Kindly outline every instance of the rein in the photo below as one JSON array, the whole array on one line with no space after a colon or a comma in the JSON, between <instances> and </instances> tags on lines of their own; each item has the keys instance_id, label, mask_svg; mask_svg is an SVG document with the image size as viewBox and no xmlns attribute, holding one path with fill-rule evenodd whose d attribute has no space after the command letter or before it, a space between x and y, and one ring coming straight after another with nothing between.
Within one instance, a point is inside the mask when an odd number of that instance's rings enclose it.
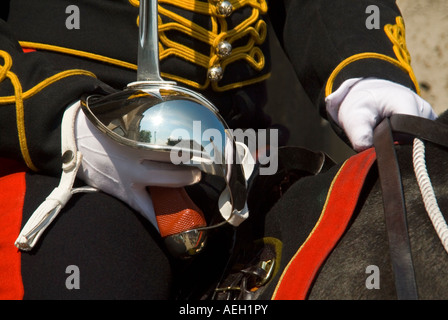
<instances>
[{"instance_id":1,"label":"rein","mask_svg":"<svg viewBox=\"0 0 448 320\"><path fill-rule=\"evenodd\" d=\"M377 156L377 162L381 187L383 196L383 205L390 249L390 253L398 299L411 300L418 299L418 296L407 225L407 216L399 167L394 146L393 133L408 135L446 147L448 147L448 126L435 121L408 115L394 115L380 122L374 132L374 145Z\"/></svg>"}]
</instances>

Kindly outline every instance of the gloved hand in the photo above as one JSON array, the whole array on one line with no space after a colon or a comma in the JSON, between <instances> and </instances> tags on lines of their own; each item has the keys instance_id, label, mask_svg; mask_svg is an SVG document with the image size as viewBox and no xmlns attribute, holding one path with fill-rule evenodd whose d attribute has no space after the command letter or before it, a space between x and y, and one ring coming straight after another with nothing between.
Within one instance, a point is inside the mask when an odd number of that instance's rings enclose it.
<instances>
[{"instance_id":1,"label":"gloved hand","mask_svg":"<svg viewBox=\"0 0 448 320\"><path fill-rule=\"evenodd\" d=\"M430 104L423 99L411 90L399 84L390 81L372 78L364 79L357 78L347 80L333 93L326 98L326 107L328 112L334 121L343 129L350 141L354 150L361 151L372 146L373 142L373 130L383 119L394 114L405 114L423 117L430 119L436 119L437 117Z\"/></svg>"},{"instance_id":2,"label":"gloved hand","mask_svg":"<svg viewBox=\"0 0 448 320\"><path fill-rule=\"evenodd\" d=\"M151 221L153 225L157 227L157 223L151 198L147 191L146 186L175 187L180 187L196 183L201 179L201 171L196 168L191 168L184 166L177 166L173 164L153 161L147 151L124 146L117 143L96 128L86 117L83 111L79 111L75 123L75 138L77 147L83 156L82 164L76 176L89 185L97 188L123 201Z\"/></svg>"}]
</instances>

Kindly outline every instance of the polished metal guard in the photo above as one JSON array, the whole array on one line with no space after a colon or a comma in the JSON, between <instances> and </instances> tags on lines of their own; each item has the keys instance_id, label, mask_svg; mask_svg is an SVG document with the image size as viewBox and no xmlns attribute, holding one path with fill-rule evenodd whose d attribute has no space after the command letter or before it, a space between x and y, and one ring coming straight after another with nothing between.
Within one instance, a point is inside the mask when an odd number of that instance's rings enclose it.
<instances>
[{"instance_id":1,"label":"polished metal guard","mask_svg":"<svg viewBox=\"0 0 448 320\"><path fill-rule=\"evenodd\" d=\"M171 251L177 256L194 255L203 245L206 238L204 231L218 227L229 222L234 215L245 209L247 195L245 178L242 165L237 163L235 140L215 106L203 96L192 90L178 86L174 81L166 81L162 79L159 68L158 35L158 0L140 0L140 18L138 46L137 81L129 83L124 91L115 93L108 96L89 96L82 100L82 108L88 118L95 126L117 142L130 147L145 149L152 153L155 161L167 161L167 155L173 150L172 146L166 143L150 143L141 139L143 131L151 131L151 127L143 126L143 122L150 122L156 111L167 116L162 125L172 129L176 119L181 119L190 116L185 122L202 121L206 129L214 129L220 131L224 141L222 146L217 145L217 154L223 157L219 164L203 162L192 164L205 173L220 176L226 181L226 187L220 198L227 198L231 205L230 216L220 223L213 225L190 230L170 237L164 240ZM232 159L226 159L226 147L229 140L231 149ZM194 243L191 237L196 238L197 250L186 243ZM203 141L196 141L201 147ZM206 120L213 118L211 122Z\"/></svg>"}]
</instances>

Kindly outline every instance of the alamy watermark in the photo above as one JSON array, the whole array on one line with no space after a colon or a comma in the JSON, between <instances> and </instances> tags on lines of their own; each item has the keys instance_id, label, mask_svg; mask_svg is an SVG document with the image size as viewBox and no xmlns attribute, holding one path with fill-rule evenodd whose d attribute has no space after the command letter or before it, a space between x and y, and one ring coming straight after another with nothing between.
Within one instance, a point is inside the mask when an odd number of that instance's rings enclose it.
<instances>
[{"instance_id":1,"label":"alamy watermark","mask_svg":"<svg viewBox=\"0 0 448 320\"><path fill-rule=\"evenodd\" d=\"M185 129L174 129L170 136L177 138L171 140L173 147L170 155L170 159L173 164L197 164L211 162L214 164L244 164L255 165L257 161L260 164L259 175L272 175L276 173L278 169L278 129L259 129L261 130L248 129L244 130L240 129L228 129L226 133L214 128L209 128L202 131L201 121L193 121L193 129L189 131ZM251 154L244 157L242 150L235 148L239 151L237 157L231 153L232 148L231 137L233 137L235 142L245 145L247 149L243 152Z\"/></svg>"},{"instance_id":2,"label":"alamy watermark","mask_svg":"<svg viewBox=\"0 0 448 320\"><path fill-rule=\"evenodd\" d=\"M80 29L80 11L78 6L74 5L70 5L66 7L65 13L70 15L66 18L65 25L68 30L79 29Z\"/></svg>"},{"instance_id":3,"label":"alamy watermark","mask_svg":"<svg viewBox=\"0 0 448 320\"><path fill-rule=\"evenodd\" d=\"M65 273L70 275L66 278L65 285L68 290L79 289L80 289L80 270L78 266L74 265L70 265L66 267Z\"/></svg>"},{"instance_id":4,"label":"alamy watermark","mask_svg":"<svg viewBox=\"0 0 448 320\"><path fill-rule=\"evenodd\" d=\"M366 288L370 290L373 289L380 289L380 270L378 266L374 265L370 265L366 267L366 274L370 274L369 275L366 279L365 284Z\"/></svg>"},{"instance_id":5,"label":"alamy watermark","mask_svg":"<svg viewBox=\"0 0 448 320\"><path fill-rule=\"evenodd\" d=\"M375 29L380 29L380 10L378 6L374 5L370 5L366 7L365 13L370 15L366 18L365 24L366 28L370 30Z\"/></svg>"},{"instance_id":6,"label":"alamy watermark","mask_svg":"<svg viewBox=\"0 0 448 320\"><path fill-rule=\"evenodd\" d=\"M78 6L74 5L70 5L66 7L65 13L69 16L66 18L65 25L68 30L80 29L80 10ZM370 30L375 29L380 29L380 8L376 5L370 5L366 7L365 13L369 15L366 20L365 23L366 28Z\"/></svg>"}]
</instances>

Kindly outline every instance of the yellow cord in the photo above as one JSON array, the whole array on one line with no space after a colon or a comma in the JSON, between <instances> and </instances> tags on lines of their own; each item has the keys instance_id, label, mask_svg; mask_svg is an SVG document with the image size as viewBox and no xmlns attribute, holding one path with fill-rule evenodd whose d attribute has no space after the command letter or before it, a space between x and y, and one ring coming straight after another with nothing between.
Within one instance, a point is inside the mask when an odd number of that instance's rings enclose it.
<instances>
[{"instance_id":1,"label":"yellow cord","mask_svg":"<svg viewBox=\"0 0 448 320\"><path fill-rule=\"evenodd\" d=\"M206 29L195 23L159 5L158 10L160 14L170 19L171 21L163 24L159 16L159 51L161 60L173 55L206 69L219 64L224 71L226 66L239 60L244 60L257 71L262 70L265 64L265 60L262 50L255 46L265 42L267 31L266 23L260 19L260 14L265 14L268 10L266 0L229 0L235 10L247 6L253 8L250 16L232 29L228 31L226 19L217 12L216 5L212 3L192 0L159 0L160 4L166 3L193 12L210 16L211 22L211 30ZM204 43L210 45L210 51L208 56L189 47L183 45L168 38L167 31L177 31ZM218 56L215 48L223 39L231 44L248 35L248 43L242 47L234 48L229 56L223 59ZM217 83L212 82L212 86L215 91L224 91L264 80L269 76L264 75L260 77L220 87ZM165 74L167 78L187 84L197 89L205 89L211 84L207 78L206 82L201 84L175 75ZM128 0L134 6L139 7L139 0Z\"/></svg>"},{"instance_id":2,"label":"yellow cord","mask_svg":"<svg viewBox=\"0 0 448 320\"><path fill-rule=\"evenodd\" d=\"M409 52L407 48L405 34L405 27L404 22L402 17L398 16L396 19L396 24L394 25L389 24L384 27L384 31L392 43L394 52L397 58L401 65L408 73L415 86L417 94L421 95L420 94L420 89L415 75L411 66L411 57Z\"/></svg>"},{"instance_id":3,"label":"yellow cord","mask_svg":"<svg viewBox=\"0 0 448 320\"><path fill-rule=\"evenodd\" d=\"M229 31L226 19L215 12L216 5L206 2L190 0L159 0L159 3L166 3L201 14L209 15L211 20L211 29L209 30L159 5L158 9L160 14L168 18L171 22L163 23L159 15L159 53L160 61L174 55L207 70L216 65L220 65L224 72L227 65L244 59L255 71L261 71L264 67L266 62L263 52L258 46L265 42L267 35L267 27L266 22L260 19L260 14L267 13L267 5L265 0L230 0L234 10L246 6L251 6L250 16ZM98 61L133 70L137 70L136 64L84 51L47 44L25 41L20 41L21 47L57 52ZM221 92L233 89L263 81L270 77L270 73L242 81L221 86L216 82L212 82L206 77L203 83L191 80L180 76L162 72L161 77L188 85L199 90L203 90L211 86L214 91ZM167 35L170 31L177 31L209 45L210 49L208 55L181 44L170 39ZM245 45L233 49L231 54L223 59L218 56L215 48L223 39L231 44L247 36L248 40ZM140 6L138 0L129 0L130 4L136 7Z\"/></svg>"},{"instance_id":4,"label":"yellow cord","mask_svg":"<svg viewBox=\"0 0 448 320\"><path fill-rule=\"evenodd\" d=\"M386 61L398 67L407 73L408 73L416 89L417 94L420 94L420 89L416 78L411 66L411 58L406 46L405 35L405 26L402 17L398 16L396 19L396 24L394 25L389 24L384 26L384 31L393 45L393 50L397 58L395 59L383 54L372 52L365 52L351 56L341 62L333 71L328 79L325 90L325 97L332 93L334 81L336 77L340 72L340 71L351 63L359 60L372 58Z\"/></svg>"},{"instance_id":5,"label":"yellow cord","mask_svg":"<svg viewBox=\"0 0 448 320\"><path fill-rule=\"evenodd\" d=\"M28 168L34 171L39 171L33 163L30 156L26 136L24 106L24 100L31 97L53 83L65 77L76 75L82 75L95 77L95 75L90 72L82 70L68 70L54 75L46 79L24 93L19 79L16 74L11 71L12 63L12 58L8 52L0 50L0 56L4 61L4 65L0 65L0 83L4 81L7 77L10 80L14 88L14 95L10 96L0 97L0 105L5 105L15 103L16 115L16 123L17 127L19 144L22 156Z\"/></svg>"}]
</instances>

